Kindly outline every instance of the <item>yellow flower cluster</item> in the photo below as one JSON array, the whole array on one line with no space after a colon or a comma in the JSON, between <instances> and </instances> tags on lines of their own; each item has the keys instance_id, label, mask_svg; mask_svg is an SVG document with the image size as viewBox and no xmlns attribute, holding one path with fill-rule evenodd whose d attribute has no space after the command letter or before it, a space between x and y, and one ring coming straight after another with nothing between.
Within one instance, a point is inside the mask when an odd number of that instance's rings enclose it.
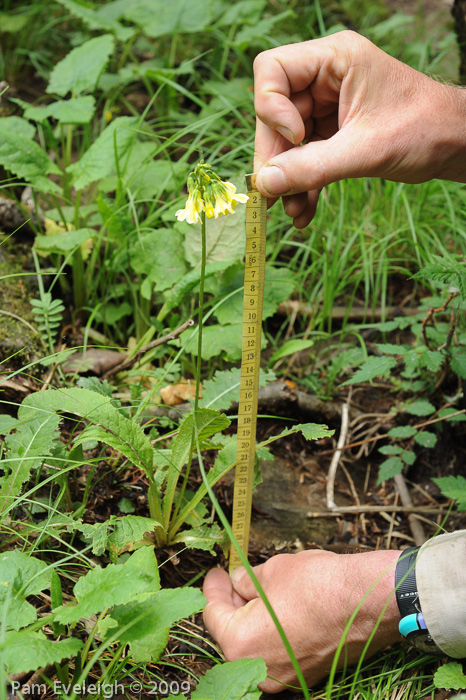
<instances>
[{"instance_id":1,"label":"yellow flower cluster","mask_svg":"<svg viewBox=\"0 0 466 700\"><path fill-rule=\"evenodd\" d=\"M188 197L185 207L174 214L179 221L186 221L190 224L201 222L201 213L205 212L206 218L216 218L233 212L238 203L245 203L248 199L247 195L236 192L236 187L230 182L222 181L216 173L212 171L211 166L201 161L188 178Z\"/></svg>"}]
</instances>

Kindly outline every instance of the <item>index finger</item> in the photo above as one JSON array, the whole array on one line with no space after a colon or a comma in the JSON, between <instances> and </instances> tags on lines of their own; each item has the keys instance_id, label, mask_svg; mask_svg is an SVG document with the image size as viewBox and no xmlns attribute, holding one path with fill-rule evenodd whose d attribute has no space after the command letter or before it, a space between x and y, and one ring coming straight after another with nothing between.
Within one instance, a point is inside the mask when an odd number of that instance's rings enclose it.
<instances>
[{"instance_id":1,"label":"index finger","mask_svg":"<svg viewBox=\"0 0 466 700\"><path fill-rule=\"evenodd\" d=\"M205 625L214 638L221 644L221 639L224 635L237 609L233 600L233 587L230 577L227 572L221 569L213 569L208 572L203 585L203 592L208 602L204 610L203 617Z\"/></svg>"}]
</instances>

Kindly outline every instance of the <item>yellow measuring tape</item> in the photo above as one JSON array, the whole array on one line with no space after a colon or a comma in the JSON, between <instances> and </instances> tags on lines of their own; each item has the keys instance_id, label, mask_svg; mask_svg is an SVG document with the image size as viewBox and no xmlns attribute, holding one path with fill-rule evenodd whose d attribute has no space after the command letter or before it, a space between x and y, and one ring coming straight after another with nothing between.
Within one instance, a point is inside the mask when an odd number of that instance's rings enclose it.
<instances>
[{"instance_id":1,"label":"yellow measuring tape","mask_svg":"<svg viewBox=\"0 0 466 700\"><path fill-rule=\"evenodd\" d=\"M246 243L244 292L242 334L242 353L237 438L237 457L234 487L232 525L232 530L243 552L247 557L251 516L255 452L262 325L262 318L265 270L267 200L255 189L255 174L245 176L249 198L246 204ZM242 563L233 546L230 551L229 573Z\"/></svg>"}]
</instances>

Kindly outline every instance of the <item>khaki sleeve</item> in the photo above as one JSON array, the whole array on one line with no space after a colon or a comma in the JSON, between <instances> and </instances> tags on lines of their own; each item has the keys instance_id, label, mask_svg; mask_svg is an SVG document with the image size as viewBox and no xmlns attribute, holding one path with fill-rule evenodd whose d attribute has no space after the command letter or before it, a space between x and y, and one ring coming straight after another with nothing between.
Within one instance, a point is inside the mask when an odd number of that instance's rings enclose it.
<instances>
[{"instance_id":1,"label":"khaki sleeve","mask_svg":"<svg viewBox=\"0 0 466 700\"><path fill-rule=\"evenodd\" d=\"M416 559L416 579L421 608L428 629L437 646L447 655L454 658L466 658L466 529L434 537L422 546Z\"/></svg>"}]
</instances>

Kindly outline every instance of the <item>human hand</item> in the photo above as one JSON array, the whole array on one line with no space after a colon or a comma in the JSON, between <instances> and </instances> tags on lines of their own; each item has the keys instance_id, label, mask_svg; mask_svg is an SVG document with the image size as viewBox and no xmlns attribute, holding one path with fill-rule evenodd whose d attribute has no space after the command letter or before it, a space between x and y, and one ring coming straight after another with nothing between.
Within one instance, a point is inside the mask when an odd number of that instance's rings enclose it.
<instances>
[{"instance_id":1,"label":"human hand","mask_svg":"<svg viewBox=\"0 0 466 700\"><path fill-rule=\"evenodd\" d=\"M411 68L385 53L368 40L352 31L344 31L324 38L280 47L260 53L254 61L256 128L254 172L258 173L257 188L268 198L283 196L286 213L293 218L296 228L304 228L314 216L320 189L327 184L346 178L376 176L395 181L417 183L436 178L466 182L466 96L464 90L440 83Z\"/></svg>"},{"instance_id":2,"label":"human hand","mask_svg":"<svg viewBox=\"0 0 466 700\"><path fill-rule=\"evenodd\" d=\"M307 683L311 686L330 673L335 654L349 618L366 594L368 594L348 631L338 666L355 663L359 659L370 636L376 629L368 651L369 655L402 638L398 631L399 614L394 593L394 569L400 552L391 550L344 555L318 550L308 550L297 554L276 555L265 563L254 568L254 572L264 590L287 636ZM205 624L222 649L227 660L262 657L267 664L269 677L258 687L265 692L275 693L284 689L283 684L297 685L297 679L284 645L266 608L244 568L240 567L233 573L232 580L224 570L214 569L207 574L203 590L208 602L204 612Z\"/></svg>"}]
</instances>

